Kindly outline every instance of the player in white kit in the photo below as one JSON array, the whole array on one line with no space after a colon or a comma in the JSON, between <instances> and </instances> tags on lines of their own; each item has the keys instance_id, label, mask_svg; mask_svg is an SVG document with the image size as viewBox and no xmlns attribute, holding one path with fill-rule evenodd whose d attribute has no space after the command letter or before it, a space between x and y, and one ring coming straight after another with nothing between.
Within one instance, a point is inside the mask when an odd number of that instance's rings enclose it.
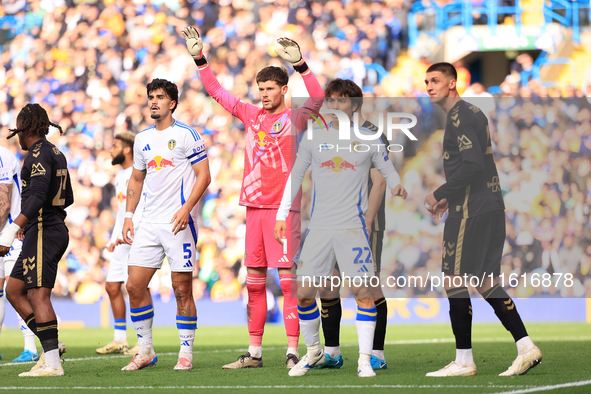
<instances>
[{"instance_id":1,"label":"player in white kit","mask_svg":"<svg viewBox=\"0 0 591 394\"><path fill-rule=\"evenodd\" d=\"M114 319L114 338L110 343L95 350L100 354L122 353L127 354L136 354L139 349L137 346L130 350L127 339L126 314L125 303L121 289L123 284L127 281L127 261L131 247L123 241L122 229L125 217L127 193L127 189L133 167L133 150L135 134L131 132L123 132L116 135L111 149L112 165L122 165L115 178L115 190L118 203L118 210L111 238L106 247L112 255L106 280L106 291L109 296ZM141 198L133 218L135 228L140 223L145 199Z\"/></svg>"},{"instance_id":2,"label":"player in white kit","mask_svg":"<svg viewBox=\"0 0 591 394\"><path fill-rule=\"evenodd\" d=\"M209 165L203 140L196 130L172 117L178 102L178 88L171 82L161 79L155 79L146 86L151 117L156 121L154 125L137 134L134 145L134 165L127 192L127 201L123 235L125 242L132 245L128 262L129 279L126 286L130 299L130 314L138 337L139 351L123 370L136 370L156 364L157 359L152 342L152 326L154 310L147 286L156 270L160 268L166 255L170 266L173 288L177 303L176 321L181 344L178 362L174 370L192 370L192 352L197 322L196 309L192 293L192 274L195 269L195 254L197 239L197 228L198 202L210 182ZM144 179L146 200L141 223L134 236L134 212L142 195Z\"/></svg>"},{"instance_id":3,"label":"player in white kit","mask_svg":"<svg viewBox=\"0 0 591 394\"><path fill-rule=\"evenodd\" d=\"M351 138L343 140L339 136L338 123L335 118L327 130L323 127L305 133L300 144L296 160L286 187L277 216L275 237L280 243L285 231L287 213L308 168L312 169L313 192L310 222L297 267L298 285L298 309L301 331L307 346L307 353L289 373L290 376L304 376L311 368L324 364L325 356L319 340L320 314L315 298L318 288L310 285L310 278L326 278L332 276L337 261L342 275L353 279L360 278L364 284L352 288L358 306L356 322L359 344L358 377L371 377L375 375L370 363L377 312L368 280L375 274L365 219L368 203L368 177L372 163L385 179L394 196L406 198L407 192L401 184L401 179L388 157L386 145L378 145L379 141L364 141L356 137L351 127ZM347 97L327 98L328 108L343 111L349 124L353 117L352 99ZM361 133L371 135L376 133L359 126Z\"/></svg>"},{"instance_id":4,"label":"player in white kit","mask_svg":"<svg viewBox=\"0 0 591 394\"><path fill-rule=\"evenodd\" d=\"M0 227L2 231L19 215L21 208L21 180L20 176L21 168L16 157L6 148L0 146ZM0 257L0 333L5 316L5 308L6 298L4 292L5 283L7 283L8 278L21 251L22 242L16 237L7 256ZM23 351L20 356L11 362L24 362L35 361L39 358L36 348L35 334L30 330L25 322L17 313L20 328L24 336L25 342L25 346ZM3 358L0 354L0 360Z\"/></svg>"}]
</instances>

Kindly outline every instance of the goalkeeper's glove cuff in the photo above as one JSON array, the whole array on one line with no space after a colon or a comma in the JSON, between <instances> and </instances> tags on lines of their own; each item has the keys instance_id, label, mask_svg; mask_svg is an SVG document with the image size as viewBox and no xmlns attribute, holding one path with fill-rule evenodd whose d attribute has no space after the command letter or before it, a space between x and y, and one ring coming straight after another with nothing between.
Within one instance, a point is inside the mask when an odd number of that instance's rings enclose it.
<instances>
[{"instance_id":1,"label":"goalkeeper's glove cuff","mask_svg":"<svg viewBox=\"0 0 591 394\"><path fill-rule=\"evenodd\" d=\"M202 53L201 56L197 58L193 57L195 64L199 67L201 67L207 64L207 59L206 61L205 55L204 57Z\"/></svg>"},{"instance_id":2,"label":"goalkeeper's glove cuff","mask_svg":"<svg viewBox=\"0 0 591 394\"><path fill-rule=\"evenodd\" d=\"M305 61L304 62L303 58L298 61L299 62L293 63L293 65L294 69L301 74L305 73L309 68Z\"/></svg>"}]
</instances>

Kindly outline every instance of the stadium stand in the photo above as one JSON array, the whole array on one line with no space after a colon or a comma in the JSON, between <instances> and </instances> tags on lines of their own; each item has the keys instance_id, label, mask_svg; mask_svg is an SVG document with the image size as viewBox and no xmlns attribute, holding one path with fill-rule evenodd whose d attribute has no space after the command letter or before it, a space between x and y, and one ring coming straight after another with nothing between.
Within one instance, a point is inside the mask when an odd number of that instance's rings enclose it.
<instances>
[{"instance_id":1,"label":"stadium stand","mask_svg":"<svg viewBox=\"0 0 591 394\"><path fill-rule=\"evenodd\" d=\"M554 15L533 0L523 0L521 4L540 8L540 12L515 13L514 5L493 9L497 2L409 2L405 0L371 1L263 1L113 0L97 3L69 0L3 0L0 7L0 135L6 136L18 110L27 102L40 103L67 132L62 138L55 132L48 138L67 155L76 201L69 211L70 246L61 265L53 296L90 304L102 298L109 255L104 249L114 222L115 197L112 182L117 169L111 167L108 151L117 132L143 130L149 123L145 86L154 76L173 80L181 89L180 104L174 116L198 129L206 141L213 180L202 206L199 240L199 268L195 274L195 299L212 297L216 302L239 298L247 276L241 263L244 250L245 212L238 205L244 149L242 124L216 106L206 94L179 33L187 24L200 26L210 65L223 86L245 101L260 105L254 77L256 71L269 64L280 64L270 45L278 35L296 36L310 66L323 86L333 77L352 78L372 96L422 96L424 72L432 60L428 51L413 59L411 50L420 46L419 29L435 32L431 38L455 25L471 24L473 11L482 15L473 22L494 29L499 19L504 23L543 24L543 17L560 16L559 1L552 0ZM529 272L558 269L575 274L578 284L570 295L591 295L591 239L589 223L591 208L591 104L580 89L584 86L590 93L591 71L585 79L560 90L543 85L539 72L520 78L530 65L516 62L513 72L492 91L500 99L492 114L498 126L491 132L507 206L508 230L504 272ZM424 133L419 147L409 147L401 171L412 198L388 209L387 223L390 230L383 251L397 257L387 274L438 271L440 262L440 223L434 223L418 202L437 183L442 183L441 135ZM569 29L584 39L588 5L568 6ZM155 298L167 301L173 297L168 270L162 269L152 290ZM581 74L585 52L577 46L571 59ZM289 85L294 97L302 92L303 84L295 75ZM0 142L22 158L14 140ZM453 15L444 26L442 15ZM515 296L535 296L524 291ZM472 84L472 92L484 89Z\"/></svg>"}]
</instances>

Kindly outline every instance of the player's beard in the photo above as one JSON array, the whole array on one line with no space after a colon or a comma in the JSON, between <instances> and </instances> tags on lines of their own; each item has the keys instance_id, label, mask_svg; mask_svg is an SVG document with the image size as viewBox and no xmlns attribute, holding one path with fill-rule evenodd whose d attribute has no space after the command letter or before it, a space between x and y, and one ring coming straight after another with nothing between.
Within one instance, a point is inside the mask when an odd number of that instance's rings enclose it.
<instances>
[{"instance_id":1,"label":"player's beard","mask_svg":"<svg viewBox=\"0 0 591 394\"><path fill-rule=\"evenodd\" d=\"M118 165L122 164L125 160L125 156L122 152L120 153L112 159L112 165Z\"/></svg>"},{"instance_id":2,"label":"player's beard","mask_svg":"<svg viewBox=\"0 0 591 394\"><path fill-rule=\"evenodd\" d=\"M269 105L268 103L266 108L265 106L265 110L271 112L276 110L279 105L274 104L276 103L270 102Z\"/></svg>"},{"instance_id":3,"label":"player's beard","mask_svg":"<svg viewBox=\"0 0 591 394\"><path fill-rule=\"evenodd\" d=\"M157 120L161 118L161 115L159 114L151 114L151 118Z\"/></svg>"}]
</instances>

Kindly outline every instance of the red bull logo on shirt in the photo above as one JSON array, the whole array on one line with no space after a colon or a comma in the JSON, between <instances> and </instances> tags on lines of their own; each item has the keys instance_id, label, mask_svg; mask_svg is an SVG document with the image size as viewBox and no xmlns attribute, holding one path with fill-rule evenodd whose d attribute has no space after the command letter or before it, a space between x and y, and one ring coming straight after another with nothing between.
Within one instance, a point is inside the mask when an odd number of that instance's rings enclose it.
<instances>
[{"instance_id":1,"label":"red bull logo on shirt","mask_svg":"<svg viewBox=\"0 0 591 394\"><path fill-rule=\"evenodd\" d=\"M125 199L126 201L126 196L121 192L119 192L119 194L117 196L119 203L122 203Z\"/></svg>"},{"instance_id":2,"label":"red bull logo on shirt","mask_svg":"<svg viewBox=\"0 0 591 394\"><path fill-rule=\"evenodd\" d=\"M259 146L264 146L269 143L271 143L275 141L275 139L265 133L266 132L261 131L255 134L257 135L259 140L257 142Z\"/></svg>"},{"instance_id":3,"label":"red bull logo on shirt","mask_svg":"<svg viewBox=\"0 0 591 394\"><path fill-rule=\"evenodd\" d=\"M345 160L340 157L335 157L331 159L324 162L320 162L320 169L325 168L330 169L334 172L340 172L344 170L349 170L356 171L356 167L357 163L353 164Z\"/></svg>"},{"instance_id":4,"label":"red bull logo on shirt","mask_svg":"<svg viewBox=\"0 0 591 394\"><path fill-rule=\"evenodd\" d=\"M147 165L148 169L154 169L158 171L162 169L170 166L174 167L174 157L171 161L161 157L162 156L157 156L153 158L155 159L150 160Z\"/></svg>"}]
</instances>

